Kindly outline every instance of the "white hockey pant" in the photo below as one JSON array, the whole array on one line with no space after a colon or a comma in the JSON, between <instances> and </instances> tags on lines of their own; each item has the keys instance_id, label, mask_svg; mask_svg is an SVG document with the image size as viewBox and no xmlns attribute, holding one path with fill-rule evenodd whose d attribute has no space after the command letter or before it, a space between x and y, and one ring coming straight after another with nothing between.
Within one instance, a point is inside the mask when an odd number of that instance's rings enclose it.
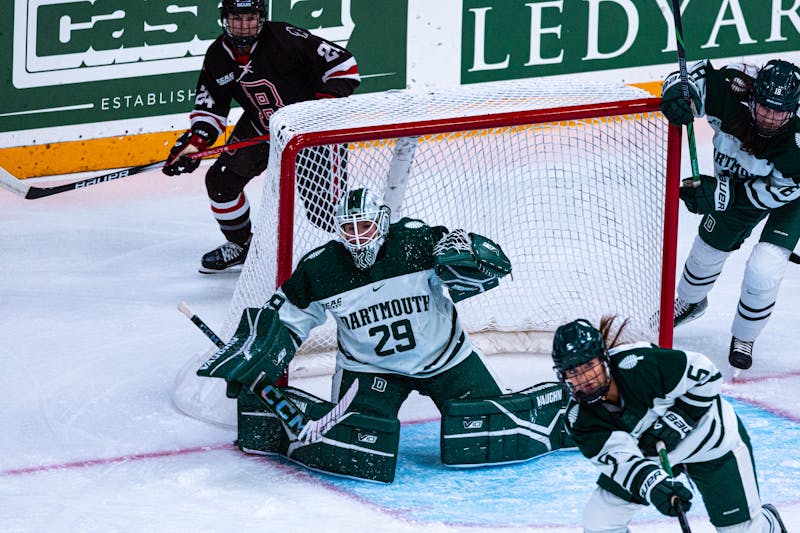
<instances>
[{"instance_id":1,"label":"white hockey pant","mask_svg":"<svg viewBox=\"0 0 800 533\"><path fill-rule=\"evenodd\" d=\"M584 509L583 517L584 533L630 533L628 525L637 513L643 509L642 505L628 502L597 486L592 494ZM762 510L752 509L756 517L743 523L728 527L719 527L715 529L719 533L780 533L780 528L775 518L768 511ZM699 494L694 496L699 499Z\"/></svg>"},{"instance_id":2,"label":"white hockey pant","mask_svg":"<svg viewBox=\"0 0 800 533\"><path fill-rule=\"evenodd\" d=\"M779 288L783 279L791 250L764 242L759 242L755 246L747 262L741 287L740 298L731 330L732 335L741 340L754 341L764 328L775 304Z\"/></svg>"},{"instance_id":3,"label":"white hockey pant","mask_svg":"<svg viewBox=\"0 0 800 533\"><path fill-rule=\"evenodd\" d=\"M709 245L698 236L694 240L692 248L684 266L683 273L678 283L677 294L680 299L688 303L697 303L707 296L722 271L723 266L730 253L718 250Z\"/></svg>"}]
</instances>

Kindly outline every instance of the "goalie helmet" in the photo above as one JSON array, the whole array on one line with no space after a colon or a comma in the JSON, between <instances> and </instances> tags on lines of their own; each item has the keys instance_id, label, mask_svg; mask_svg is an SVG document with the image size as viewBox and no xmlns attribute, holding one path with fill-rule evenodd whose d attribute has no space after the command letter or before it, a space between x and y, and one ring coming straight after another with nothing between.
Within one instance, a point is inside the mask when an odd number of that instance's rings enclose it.
<instances>
[{"instance_id":1,"label":"goalie helmet","mask_svg":"<svg viewBox=\"0 0 800 533\"><path fill-rule=\"evenodd\" d=\"M764 137L770 137L778 134L785 130L796 113L800 99L800 70L792 63L781 60L770 60L758 73L751 92L750 109L752 121L758 133Z\"/></svg>"},{"instance_id":2,"label":"goalie helmet","mask_svg":"<svg viewBox=\"0 0 800 533\"><path fill-rule=\"evenodd\" d=\"M556 328L553 343L552 358L554 362L554 368L560 381L568 386L572 396L576 401L587 404L595 403L604 397L610 387L610 372L608 364L609 357L605 342L600 331L592 326L590 322L584 319L579 319ZM593 365L579 372L573 372L576 368L596 360L599 369Z\"/></svg>"},{"instance_id":3,"label":"goalie helmet","mask_svg":"<svg viewBox=\"0 0 800 533\"><path fill-rule=\"evenodd\" d=\"M235 47L242 48L248 48L256 42L266 20L266 12L264 0L222 0L220 11L220 19L226 36ZM247 20L233 15L247 15L256 14L258 19Z\"/></svg>"},{"instance_id":4,"label":"goalie helmet","mask_svg":"<svg viewBox=\"0 0 800 533\"><path fill-rule=\"evenodd\" d=\"M390 209L376 195L366 188L360 188L349 191L342 199L337 206L334 218L337 234L353 257L356 267L361 270L370 269L375 262L378 253L388 233L389 225Z\"/></svg>"}]
</instances>

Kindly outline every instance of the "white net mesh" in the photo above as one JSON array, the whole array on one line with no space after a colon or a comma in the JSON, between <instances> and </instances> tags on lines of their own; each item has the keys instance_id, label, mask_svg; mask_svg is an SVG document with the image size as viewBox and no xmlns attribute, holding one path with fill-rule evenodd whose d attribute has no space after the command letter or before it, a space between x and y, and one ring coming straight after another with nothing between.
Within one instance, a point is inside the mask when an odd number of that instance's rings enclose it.
<instances>
[{"instance_id":1,"label":"white net mesh","mask_svg":"<svg viewBox=\"0 0 800 533\"><path fill-rule=\"evenodd\" d=\"M486 351L549 351L549 337L543 341L531 332L552 331L561 323L581 317L596 321L607 312L630 318L635 332L655 342L661 287L661 263L663 243L667 124L650 99L643 109L628 103L607 117L588 111L586 116L565 120L546 111L543 124L533 114L520 125L518 114L527 116L532 109L563 112L570 107L647 99L650 94L628 86L580 82L561 84L537 80L485 84L432 92L395 92L297 104L282 109L271 118L272 145L264 192L254 225L254 239L220 336L230 338L244 307L263 305L275 288L278 250L285 251L288 243L277 244L279 185L283 152L321 132L336 132L335 144L300 149L296 158L296 190L291 231L293 243L292 266L311 249L335 237L326 230L334 200L345 188L366 187L386 195L396 221L398 214L482 234L498 242L512 261L513 273L494 290L458 304L461 320L469 332L493 332L477 342ZM234 401L224 400L224 382L195 377L194 371L214 351L193 357L179 376L175 397L177 407L199 418L229 425L235 420ZM289 372L332 371L335 328L331 320L307 339ZM510 117L511 126L497 126L497 117ZM397 142L398 130L406 140Z\"/></svg>"}]
</instances>

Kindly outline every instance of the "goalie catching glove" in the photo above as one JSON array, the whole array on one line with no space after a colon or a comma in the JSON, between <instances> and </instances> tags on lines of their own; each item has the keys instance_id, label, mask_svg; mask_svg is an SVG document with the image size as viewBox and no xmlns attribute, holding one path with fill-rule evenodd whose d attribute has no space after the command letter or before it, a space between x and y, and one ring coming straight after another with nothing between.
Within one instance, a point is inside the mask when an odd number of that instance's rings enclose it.
<instances>
[{"instance_id":1,"label":"goalie catching glove","mask_svg":"<svg viewBox=\"0 0 800 533\"><path fill-rule=\"evenodd\" d=\"M250 388L259 380L265 377L273 383L282 374L295 354L296 346L291 333L281 321L277 311L269 308L245 308L236 331L229 342L200 367L197 372L198 376L223 378L230 382L238 382Z\"/></svg>"},{"instance_id":2,"label":"goalie catching glove","mask_svg":"<svg viewBox=\"0 0 800 533\"><path fill-rule=\"evenodd\" d=\"M487 238L474 233L468 233L462 229L456 229L444 236L434 247L435 269L436 274L448 288L452 301L457 302L498 286L499 278L511 273L511 262L498 245Z\"/></svg>"}]
</instances>

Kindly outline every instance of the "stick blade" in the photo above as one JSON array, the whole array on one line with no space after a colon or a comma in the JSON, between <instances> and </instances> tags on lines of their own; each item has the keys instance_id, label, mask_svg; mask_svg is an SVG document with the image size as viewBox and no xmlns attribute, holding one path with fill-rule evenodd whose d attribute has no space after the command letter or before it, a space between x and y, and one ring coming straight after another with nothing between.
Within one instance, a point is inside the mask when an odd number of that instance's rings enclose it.
<instances>
[{"instance_id":1,"label":"stick blade","mask_svg":"<svg viewBox=\"0 0 800 533\"><path fill-rule=\"evenodd\" d=\"M26 197L31 186L17 178L0 166L0 187L23 197Z\"/></svg>"}]
</instances>

